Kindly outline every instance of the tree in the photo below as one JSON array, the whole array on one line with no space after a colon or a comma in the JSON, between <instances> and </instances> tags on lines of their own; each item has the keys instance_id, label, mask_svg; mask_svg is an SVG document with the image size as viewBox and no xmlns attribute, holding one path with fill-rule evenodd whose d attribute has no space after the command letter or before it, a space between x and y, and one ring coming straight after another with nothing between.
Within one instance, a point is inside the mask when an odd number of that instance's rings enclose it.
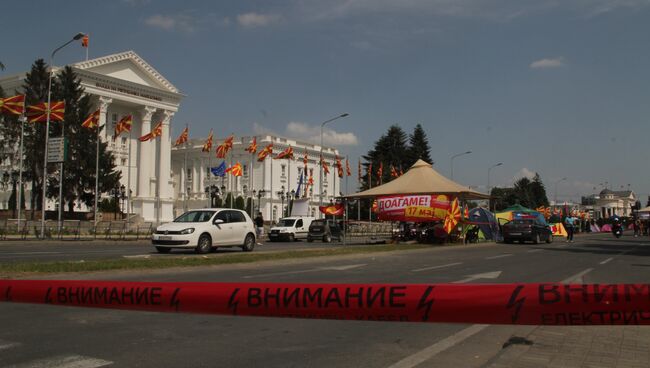
<instances>
[{"instance_id":1,"label":"tree","mask_svg":"<svg viewBox=\"0 0 650 368\"><path fill-rule=\"evenodd\" d=\"M536 173L532 180L526 177L517 180L512 188L493 188L490 194L496 199L491 202L491 208L498 211L516 204L533 209L535 209L540 206L547 206L549 205L544 185L541 180L540 176Z\"/></svg>"},{"instance_id":2,"label":"tree","mask_svg":"<svg viewBox=\"0 0 650 368\"><path fill-rule=\"evenodd\" d=\"M391 165L397 169L407 169L407 158L406 160L407 147L406 143L407 137L406 133L398 125L392 125L385 134L381 136L372 149L363 157L366 162L364 165L368 170L368 165L372 163L372 185L375 186L379 185L379 182L385 183L391 180L390 169ZM364 175L362 179L362 190L370 187L368 180L368 176ZM381 163L383 166L383 172L381 180L376 175Z\"/></svg>"},{"instance_id":3,"label":"tree","mask_svg":"<svg viewBox=\"0 0 650 368\"><path fill-rule=\"evenodd\" d=\"M234 208L242 210L245 210L245 201L243 197L241 196L237 196L235 199L234 204Z\"/></svg>"},{"instance_id":4,"label":"tree","mask_svg":"<svg viewBox=\"0 0 650 368\"><path fill-rule=\"evenodd\" d=\"M401 169L405 170L411 167L419 159L423 160L430 164L433 164L433 160L430 156L430 149L428 140L425 132L421 124L417 124L413 132L409 137L409 146L407 150L407 166Z\"/></svg>"},{"instance_id":5,"label":"tree","mask_svg":"<svg viewBox=\"0 0 650 368\"><path fill-rule=\"evenodd\" d=\"M67 203L69 213L73 212L75 201L79 200L89 207L94 206L95 174L98 130L83 128L81 124L91 112L90 96L84 94L84 90L72 68L66 66L57 77L57 83L60 87L54 95L54 99L64 101L66 106L64 120L65 137L68 142L68 156L63 166L64 173L63 188L64 203ZM107 143L100 141L99 160L99 192L104 193L120 185L118 184L122 173L115 170L114 155L107 150ZM59 189L59 174L50 180L51 184L48 188L48 197L57 197ZM56 137L61 135L61 123L55 123L53 133Z\"/></svg>"},{"instance_id":6,"label":"tree","mask_svg":"<svg viewBox=\"0 0 650 368\"><path fill-rule=\"evenodd\" d=\"M530 192L533 202L534 209L540 206L545 206L545 207L549 206L549 203L544 185L539 174L536 173L530 185Z\"/></svg>"}]
</instances>

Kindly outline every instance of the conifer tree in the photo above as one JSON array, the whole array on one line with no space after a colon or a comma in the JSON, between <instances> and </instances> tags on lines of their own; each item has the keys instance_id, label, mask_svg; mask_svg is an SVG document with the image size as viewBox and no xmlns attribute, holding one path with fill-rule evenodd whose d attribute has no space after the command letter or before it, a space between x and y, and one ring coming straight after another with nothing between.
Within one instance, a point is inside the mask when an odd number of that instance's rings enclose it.
<instances>
[{"instance_id":1,"label":"conifer tree","mask_svg":"<svg viewBox=\"0 0 650 368\"><path fill-rule=\"evenodd\" d=\"M411 167L417 160L421 159L425 161L430 164L433 164L432 158L430 156L430 149L428 140L425 132L421 124L417 124L413 132L409 137L409 146L407 152L408 161L406 167L402 169L406 170Z\"/></svg>"}]
</instances>

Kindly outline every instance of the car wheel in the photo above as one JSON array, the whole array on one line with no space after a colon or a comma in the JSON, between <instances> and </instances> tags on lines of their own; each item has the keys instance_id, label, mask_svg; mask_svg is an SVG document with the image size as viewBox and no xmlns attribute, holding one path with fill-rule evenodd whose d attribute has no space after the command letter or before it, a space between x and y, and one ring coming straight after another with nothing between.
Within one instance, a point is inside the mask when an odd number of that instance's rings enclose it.
<instances>
[{"instance_id":1,"label":"car wheel","mask_svg":"<svg viewBox=\"0 0 650 368\"><path fill-rule=\"evenodd\" d=\"M508 238L504 238L504 243L508 244L512 244L513 241L512 240Z\"/></svg>"},{"instance_id":2,"label":"car wheel","mask_svg":"<svg viewBox=\"0 0 650 368\"><path fill-rule=\"evenodd\" d=\"M547 239L546 242L548 244L552 243L553 241L553 235L551 234L549 234Z\"/></svg>"},{"instance_id":3,"label":"car wheel","mask_svg":"<svg viewBox=\"0 0 650 368\"><path fill-rule=\"evenodd\" d=\"M519 244L524 244L525 240L524 239L520 239L519 242Z\"/></svg>"},{"instance_id":4,"label":"car wheel","mask_svg":"<svg viewBox=\"0 0 650 368\"><path fill-rule=\"evenodd\" d=\"M332 242L330 241L332 240L330 235L325 235L323 238L323 242L328 243Z\"/></svg>"},{"instance_id":5,"label":"car wheel","mask_svg":"<svg viewBox=\"0 0 650 368\"><path fill-rule=\"evenodd\" d=\"M159 247L157 246L155 247L158 253L168 254L171 250L171 248L165 247Z\"/></svg>"},{"instance_id":6,"label":"car wheel","mask_svg":"<svg viewBox=\"0 0 650 368\"><path fill-rule=\"evenodd\" d=\"M533 244L539 244L540 242L540 238L539 234L536 234L533 240Z\"/></svg>"},{"instance_id":7,"label":"car wheel","mask_svg":"<svg viewBox=\"0 0 650 368\"><path fill-rule=\"evenodd\" d=\"M310 236L308 236L307 239L307 241L311 243L311 241L312 243L314 239Z\"/></svg>"},{"instance_id":8,"label":"car wheel","mask_svg":"<svg viewBox=\"0 0 650 368\"><path fill-rule=\"evenodd\" d=\"M289 234L288 239L289 242L294 242L295 240L295 235L293 234Z\"/></svg>"},{"instance_id":9,"label":"car wheel","mask_svg":"<svg viewBox=\"0 0 650 368\"><path fill-rule=\"evenodd\" d=\"M211 237L207 234L202 234L199 239L197 247L195 248L195 252L201 254L205 254L210 252L212 248L211 239Z\"/></svg>"},{"instance_id":10,"label":"car wheel","mask_svg":"<svg viewBox=\"0 0 650 368\"><path fill-rule=\"evenodd\" d=\"M249 252L253 250L255 245L255 238L252 234L248 233L244 241L244 243L242 247L242 250L246 252Z\"/></svg>"}]
</instances>

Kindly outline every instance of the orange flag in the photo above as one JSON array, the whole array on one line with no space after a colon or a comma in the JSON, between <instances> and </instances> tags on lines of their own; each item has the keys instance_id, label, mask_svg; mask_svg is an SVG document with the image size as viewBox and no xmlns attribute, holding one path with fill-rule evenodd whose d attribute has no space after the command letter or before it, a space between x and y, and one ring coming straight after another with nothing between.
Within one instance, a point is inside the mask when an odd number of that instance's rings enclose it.
<instances>
[{"instance_id":1,"label":"orange flag","mask_svg":"<svg viewBox=\"0 0 650 368\"><path fill-rule=\"evenodd\" d=\"M99 109L92 113L91 113L81 125L82 127L90 129L96 128L99 123L100 111Z\"/></svg>"},{"instance_id":2,"label":"orange flag","mask_svg":"<svg viewBox=\"0 0 650 368\"><path fill-rule=\"evenodd\" d=\"M48 103L38 103L40 104L29 106L27 108L27 115L29 122L33 123L38 122L47 122ZM50 121L61 121L64 119L65 107L65 101L55 101L50 104Z\"/></svg>"},{"instance_id":3,"label":"orange flag","mask_svg":"<svg viewBox=\"0 0 650 368\"><path fill-rule=\"evenodd\" d=\"M258 161L262 162L263 161L265 160L267 156L273 153L273 145L272 143L268 145L258 153L257 158L258 156Z\"/></svg>"},{"instance_id":4,"label":"orange flag","mask_svg":"<svg viewBox=\"0 0 650 368\"><path fill-rule=\"evenodd\" d=\"M399 175L395 167L391 164L390 167L390 174L392 179L399 177Z\"/></svg>"},{"instance_id":5,"label":"orange flag","mask_svg":"<svg viewBox=\"0 0 650 368\"><path fill-rule=\"evenodd\" d=\"M383 162L380 162L379 168L377 172L378 180L381 181L383 176Z\"/></svg>"},{"instance_id":6,"label":"orange flag","mask_svg":"<svg viewBox=\"0 0 650 368\"><path fill-rule=\"evenodd\" d=\"M90 36L87 35L83 36L81 44L83 48L88 48L89 44L89 37Z\"/></svg>"},{"instance_id":7,"label":"orange flag","mask_svg":"<svg viewBox=\"0 0 650 368\"><path fill-rule=\"evenodd\" d=\"M348 158L346 158L346 174L348 177L351 176L351 169Z\"/></svg>"},{"instance_id":8,"label":"orange flag","mask_svg":"<svg viewBox=\"0 0 650 368\"><path fill-rule=\"evenodd\" d=\"M209 133L208 137L205 142L202 148L202 152L210 152L213 142L213 130L211 129Z\"/></svg>"},{"instance_id":9,"label":"orange flag","mask_svg":"<svg viewBox=\"0 0 650 368\"><path fill-rule=\"evenodd\" d=\"M256 137L253 137L253 139L250 143L248 147L247 146L246 151L252 154L255 154L257 151L258 145L257 147Z\"/></svg>"},{"instance_id":10,"label":"orange flag","mask_svg":"<svg viewBox=\"0 0 650 368\"><path fill-rule=\"evenodd\" d=\"M241 164L238 161L236 164L230 167L225 170L226 173L230 172L231 174L232 175L237 177L242 176L242 172L243 172Z\"/></svg>"},{"instance_id":11,"label":"orange flag","mask_svg":"<svg viewBox=\"0 0 650 368\"><path fill-rule=\"evenodd\" d=\"M443 228L448 234L452 232L458 223L461 218L461 214L457 197L452 202L445 218Z\"/></svg>"},{"instance_id":12,"label":"orange flag","mask_svg":"<svg viewBox=\"0 0 650 368\"><path fill-rule=\"evenodd\" d=\"M216 154L217 158L225 158L230 149L234 146L233 145L234 136L232 135L230 136L224 140L224 143L223 143L217 147L217 149Z\"/></svg>"},{"instance_id":13,"label":"orange flag","mask_svg":"<svg viewBox=\"0 0 650 368\"><path fill-rule=\"evenodd\" d=\"M143 142L151 140L162 135L162 121L155 125L151 132L144 135L138 138L140 140L139 141Z\"/></svg>"},{"instance_id":14,"label":"orange flag","mask_svg":"<svg viewBox=\"0 0 650 368\"><path fill-rule=\"evenodd\" d=\"M113 137L113 141L115 141L120 134L124 132L129 132L131 131L132 123L132 115L126 115L119 121L115 127L114 135Z\"/></svg>"},{"instance_id":15,"label":"orange flag","mask_svg":"<svg viewBox=\"0 0 650 368\"><path fill-rule=\"evenodd\" d=\"M20 115L24 113L25 108L24 104L25 100L25 95L19 95L5 98L0 98L0 113L4 113L16 115Z\"/></svg>"},{"instance_id":16,"label":"orange flag","mask_svg":"<svg viewBox=\"0 0 650 368\"><path fill-rule=\"evenodd\" d=\"M337 154L336 158L336 162L335 164L337 169L337 173L340 179L341 178L343 177L343 166L341 160Z\"/></svg>"},{"instance_id":17,"label":"orange flag","mask_svg":"<svg viewBox=\"0 0 650 368\"><path fill-rule=\"evenodd\" d=\"M292 147L290 146L278 154L274 159L288 159L293 160L294 158L294 152Z\"/></svg>"},{"instance_id":18,"label":"orange flag","mask_svg":"<svg viewBox=\"0 0 650 368\"><path fill-rule=\"evenodd\" d=\"M322 167L323 171L325 175L329 174L329 167L327 163L324 159L322 155L320 158L320 163Z\"/></svg>"},{"instance_id":19,"label":"orange flag","mask_svg":"<svg viewBox=\"0 0 650 368\"><path fill-rule=\"evenodd\" d=\"M178 146L187 142L189 138L189 127L186 126L185 128L175 142L175 146Z\"/></svg>"}]
</instances>

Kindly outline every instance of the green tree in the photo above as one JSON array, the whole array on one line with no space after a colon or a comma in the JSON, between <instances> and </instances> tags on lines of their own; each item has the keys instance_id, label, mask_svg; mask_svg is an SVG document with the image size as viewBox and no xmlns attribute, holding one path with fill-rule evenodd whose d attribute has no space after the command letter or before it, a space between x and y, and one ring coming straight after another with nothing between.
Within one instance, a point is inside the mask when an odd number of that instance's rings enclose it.
<instances>
[{"instance_id":1,"label":"green tree","mask_svg":"<svg viewBox=\"0 0 650 368\"><path fill-rule=\"evenodd\" d=\"M367 171L370 164L372 164L372 186L378 186L380 181L377 174L381 164L383 166L383 171L381 179L381 183L385 183L391 180L390 169L391 165L398 170L401 168L407 169L407 144L406 146L407 137L406 133L397 125L391 125L385 134L381 136L372 149L363 157L366 162L364 165ZM362 179L362 190L368 189L370 185L367 174Z\"/></svg>"},{"instance_id":2,"label":"green tree","mask_svg":"<svg viewBox=\"0 0 650 368\"><path fill-rule=\"evenodd\" d=\"M533 202L534 209L540 206L545 206L545 207L549 206L549 203L544 185L539 174L537 172L531 181L530 188L530 192Z\"/></svg>"},{"instance_id":3,"label":"green tree","mask_svg":"<svg viewBox=\"0 0 650 368\"><path fill-rule=\"evenodd\" d=\"M242 210L245 210L245 201L243 197L241 196L237 196L235 199L234 204L234 208Z\"/></svg>"},{"instance_id":4,"label":"green tree","mask_svg":"<svg viewBox=\"0 0 650 368\"><path fill-rule=\"evenodd\" d=\"M223 203L223 207L230 208L230 206L233 201L233 197L231 192L228 192L228 193L224 199Z\"/></svg>"},{"instance_id":5,"label":"green tree","mask_svg":"<svg viewBox=\"0 0 650 368\"><path fill-rule=\"evenodd\" d=\"M409 137L409 145L407 151L407 158L406 167L401 169L406 170L412 166L418 159L422 159L428 163L433 164L433 161L430 155L430 148L428 140L425 132L421 124L417 124L413 132Z\"/></svg>"}]
</instances>

